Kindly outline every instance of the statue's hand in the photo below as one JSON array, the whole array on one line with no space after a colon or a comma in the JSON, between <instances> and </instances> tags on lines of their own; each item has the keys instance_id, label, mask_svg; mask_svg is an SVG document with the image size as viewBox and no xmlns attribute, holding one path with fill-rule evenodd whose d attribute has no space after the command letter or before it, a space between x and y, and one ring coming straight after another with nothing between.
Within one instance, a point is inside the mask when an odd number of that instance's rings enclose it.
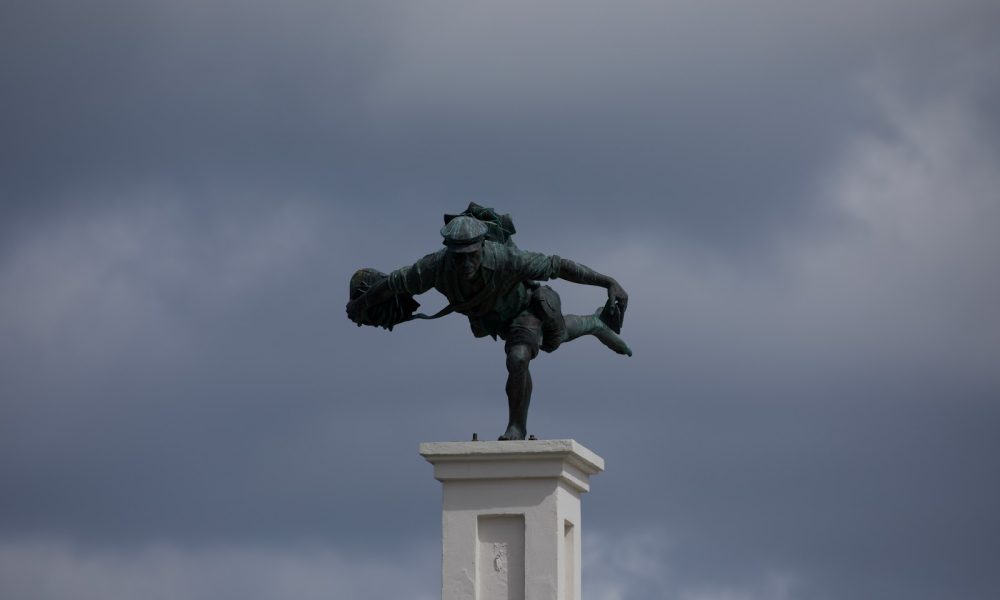
<instances>
[{"instance_id":1,"label":"statue's hand","mask_svg":"<svg viewBox=\"0 0 1000 600\"><path fill-rule=\"evenodd\" d=\"M605 306L601 309L599 317L602 322L616 334L620 333L628 300L628 296L624 289L615 281L611 279L611 283L607 286L609 299Z\"/></svg>"},{"instance_id":2,"label":"statue's hand","mask_svg":"<svg viewBox=\"0 0 1000 600\"><path fill-rule=\"evenodd\" d=\"M628 302L628 295L624 289L614 280L608 288L608 296L611 303L624 315Z\"/></svg>"},{"instance_id":3,"label":"statue's hand","mask_svg":"<svg viewBox=\"0 0 1000 600\"><path fill-rule=\"evenodd\" d=\"M349 301L346 306L346 310L348 318L360 326L364 315L364 305L360 301L363 296Z\"/></svg>"}]
</instances>

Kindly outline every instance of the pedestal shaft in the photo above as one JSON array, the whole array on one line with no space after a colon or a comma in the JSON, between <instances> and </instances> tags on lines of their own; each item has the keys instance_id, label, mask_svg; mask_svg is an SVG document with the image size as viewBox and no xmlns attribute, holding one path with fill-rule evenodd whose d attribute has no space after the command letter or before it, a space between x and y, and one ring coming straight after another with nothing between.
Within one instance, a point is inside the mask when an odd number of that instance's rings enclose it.
<instances>
[{"instance_id":1,"label":"pedestal shaft","mask_svg":"<svg viewBox=\"0 0 1000 600\"><path fill-rule=\"evenodd\" d=\"M435 466L435 477L443 483L442 526L442 600L579 600L581 576L581 493L589 490L589 476L603 470L603 459L572 440L545 441L433 443L421 444L420 453Z\"/></svg>"}]
</instances>

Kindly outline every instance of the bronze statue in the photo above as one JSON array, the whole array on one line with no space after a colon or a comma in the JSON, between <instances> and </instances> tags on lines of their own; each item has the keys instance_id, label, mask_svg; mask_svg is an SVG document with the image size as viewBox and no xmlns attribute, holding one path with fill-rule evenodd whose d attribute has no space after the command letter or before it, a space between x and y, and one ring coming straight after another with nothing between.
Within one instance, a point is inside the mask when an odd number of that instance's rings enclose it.
<instances>
[{"instance_id":1,"label":"bronze statue","mask_svg":"<svg viewBox=\"0 0 1000 600\"><path fill-rule=\"evenodd\" d=\"M509 423L500 440L523 440L527 434L526 422L532 387L529 365L540 349L551 353L562 343L590 334L617 353L631 357L632 351L619 335L628 301L628 294L614 279L568 259L520 250L510 238L516 232L510 217L472 203L463 214L445 216L445 225L441 231L445 248L425 256L411 266L401 268L386 275L371 269L358 270L352 278L347 314L358 325L380 326L391 330L394 325L417 318L434 319L454 311L467 316L475 337L500 336L505 342ZM591 315L563 315L558 293L538 282L556 278L576 283L604 287L608 292L608 302ZM449 305L433 316L413 313L419 305L412 297L427 291L433 287L448 299Z\"/></svg>"}]
</instances>

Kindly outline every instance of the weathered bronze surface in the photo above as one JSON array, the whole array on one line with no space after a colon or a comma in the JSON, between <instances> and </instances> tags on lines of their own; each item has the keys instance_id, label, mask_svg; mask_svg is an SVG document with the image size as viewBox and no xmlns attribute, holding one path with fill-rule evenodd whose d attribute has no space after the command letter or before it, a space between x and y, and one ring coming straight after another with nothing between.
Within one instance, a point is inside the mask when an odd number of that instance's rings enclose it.
<instances>
[{"instance_id":1,"label":"weathered bronze surface","mask_svg":"<svg viewBox=\"0 0 1000 600\"><path fill-rule=\"evenodd\" d=\"M617 280L568 259L520 250L511 240L515 230L510 217L472 203L461 215L445 215L445 227L441 230L445 248L425 256L409 267L401 268L386 275L372 269L358 270L351 279L350 298L346 308L348 317L359 325L380 326L391 330L394 325L414 319L434 319L455 311L466 316L476 337L499 337L505 341L509 422L500 440L521 440L527 437L527 416L532 389L529 364L541 350L552 352L563 343L590 334L616 353L631 356L633 352L619 335L629 297ZM563 315L558 293L538 282L556 278L580 284L607 288L608 302L591 315ZM449 301L447 308L432 316L414 313L419 304L412 297L433 288L443 294Z\"/></svg>"}]
</instances>

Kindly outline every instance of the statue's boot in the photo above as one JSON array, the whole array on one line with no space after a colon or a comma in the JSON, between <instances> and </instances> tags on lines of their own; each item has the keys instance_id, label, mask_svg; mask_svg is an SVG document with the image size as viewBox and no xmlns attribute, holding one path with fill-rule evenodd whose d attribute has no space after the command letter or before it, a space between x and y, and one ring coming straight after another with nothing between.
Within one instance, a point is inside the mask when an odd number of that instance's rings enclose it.
<instances>
[{"instance_id":1,"label":"statue's boot","mask_svg":"<svg viewBox=\"0 0 1000 600\"><path fill-rule=\"evenodd\" d=\"M566 327L566 333L564 341L569 341L584 335L593 335L606 346L617 353L628 356L632 356L632 351L624 340L612 330L608 326L600 317L605 307L601 305L593 315L566 315L565 319Z\"/></svg>"},{"instance_id":2,"label":"statue's boot","mask_svg":"<svg viewBox=\"0 0 1000 600\"><path fill-rule=\"evenodd\" d=\"M518 440L522 440L526 439L525 431L519 426L512 424L507 426L507 428L504 434L500 435L498 439L499 441Z\"/></svg>"}]
</instances>

